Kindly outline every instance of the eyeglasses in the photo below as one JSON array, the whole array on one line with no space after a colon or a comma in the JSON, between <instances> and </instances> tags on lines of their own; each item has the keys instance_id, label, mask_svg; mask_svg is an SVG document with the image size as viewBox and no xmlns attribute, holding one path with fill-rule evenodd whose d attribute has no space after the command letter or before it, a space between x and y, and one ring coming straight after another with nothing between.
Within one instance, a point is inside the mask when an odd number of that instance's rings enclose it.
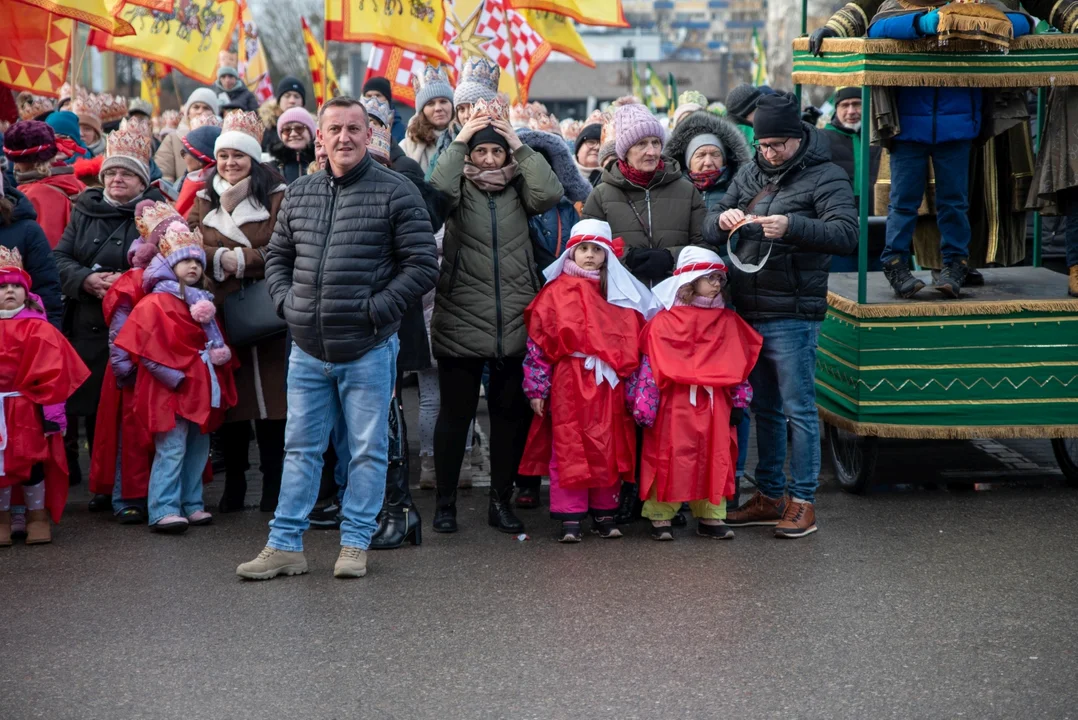
<instances>
[{"instance_id":1,"label":"eyeglasses","mask_svg":"<svg viewBox=\"0 0 1078 720\"><path fill-rule=\"evenodd\" d=\"M725 280L725 276L721 273L716 272L703 277L703 279L712 285L718 286L723 284Z\"/></svg>"},{"instance_id":2,"label":"eyeglasses","mask_svg":"<svg viewBox=\"0 0 1078 720\"><path fill-rule=\"evenodd\" d=\"M764 153L770 152L775 153L784 151L789 138L780 142L768 143L754 142L753 147L757 150Z\"/></svg>"},{"instance_id":3,"label":"eyeglasses","mask_svg":"<svg viewBox=\"0 0 1078 720\"><path fill-rule=\"evenodd\" d=\"M282 128L281 133L282 137L288 135L302 136L307 129L304 125L289 125Z\"/></svg>"}]
</instances>

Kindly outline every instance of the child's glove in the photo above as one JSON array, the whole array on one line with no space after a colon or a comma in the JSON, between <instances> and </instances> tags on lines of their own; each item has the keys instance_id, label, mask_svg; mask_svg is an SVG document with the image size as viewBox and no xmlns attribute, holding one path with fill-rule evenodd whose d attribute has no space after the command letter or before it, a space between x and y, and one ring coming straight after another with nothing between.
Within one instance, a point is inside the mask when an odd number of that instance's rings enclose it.
<instances>
[{"instance_id":1,"label":"child's glove","mask_svg":"<svg viewBox=\"0 0 1078 720\"><path fill-rule=\"evenodd\" d=\"M939 12L938 8L925 13L917 18L916 22L918 31L923 35L936 35L938 32Z\"/></svg>"},{"instance_id":2,"label":"child's glove","mask_svg":"<svg viewBox=\"0 0 1078 720\"><path fill-rule=\"evenodd\" d=\"M731 409L730 422L730 427L739 426L743 422L744 416L744 408L738 407L734 407Z\"/></svg>"}]
</instances>

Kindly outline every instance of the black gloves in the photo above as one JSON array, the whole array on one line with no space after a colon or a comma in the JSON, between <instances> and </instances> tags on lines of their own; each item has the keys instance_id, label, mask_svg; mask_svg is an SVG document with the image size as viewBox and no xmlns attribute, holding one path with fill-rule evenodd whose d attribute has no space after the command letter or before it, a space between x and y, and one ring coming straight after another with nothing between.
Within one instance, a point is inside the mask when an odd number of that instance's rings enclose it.
<instances>
[{"instance_id":1,"label":"black gloves","mask_svg":"<svg viewBox=\"0 0 1078 720\"><path fill-rule=\"evenodd\" d=\"M743 421L745 414L744 408L738 407L733 407L731 411L730 420L730 426L733 427L739 426Z\"/></svg>"},{"instance_id":2,"label":"black gloves","mask_svg":"<svg viewBox=\"0 0 1078 720\"><path fill-rule=\"evenodd\" d=\"M822 114L820 110L814 106L809 106L803 110L802 117L802 121L814 127L815 127Z\"/></svg>"},{"instance_id":3,"label":"black gloves","mask_svg":"<svg viewBox=\"0 0 1078 720\"><path fill-rule=\"evenodd\" d=\"M660 281L671 275L675 267L673 255L667 250L662 248L630 248L626 254L624 264L627 269L639 279L655 281Z\"/></svg>"},{"instance_id":4,"label":"black gloves","mask_svg":"<svg viewBox=\"0 0 1078 720\"><path fill-rule=\"evenodd\" d=\"M809 50L812 55L821 57L822 51L821 52L822 41L827 38L838 37L837 31L825 25L819 28L810 35L809 40Z\"/></svg>"}]
</instances>

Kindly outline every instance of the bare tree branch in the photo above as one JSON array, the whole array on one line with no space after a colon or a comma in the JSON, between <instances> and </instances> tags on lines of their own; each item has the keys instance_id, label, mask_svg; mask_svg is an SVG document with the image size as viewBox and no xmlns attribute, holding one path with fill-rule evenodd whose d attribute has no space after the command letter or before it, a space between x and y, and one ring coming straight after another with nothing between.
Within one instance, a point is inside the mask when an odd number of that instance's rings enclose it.
<instances>
[{"instance_id":1,"label":"bare tree branch","mask_svg":"<svg viewBox=\"0 0 1078 720\"><path fill-rule=\"evenodd\" d=\"M287 74L301 79L309 88L311 79L306 50L302 34L301 17L306 17L316 38L321 43L324 29L324 0L254 0L251 5L270 63L272 76L275 82ZM339 78L348 73L348 53L359 48L338 43L329 43L329 57Z\"/></svg>"}]
</instances>

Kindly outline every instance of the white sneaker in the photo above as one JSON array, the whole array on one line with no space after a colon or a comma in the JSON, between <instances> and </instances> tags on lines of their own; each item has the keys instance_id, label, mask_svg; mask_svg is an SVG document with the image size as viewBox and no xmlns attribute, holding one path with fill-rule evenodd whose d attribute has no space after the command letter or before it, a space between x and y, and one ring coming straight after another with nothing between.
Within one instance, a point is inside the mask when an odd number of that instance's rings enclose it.
<instances>
[{"instance_id":1,"label":"white sneaker","mask_svg":"<svg viewBox=\"0 0 1078 720\"><path fill-rule=\"evenodd\" d=\"M436 474L434 464L433 456L421 456L421 464L420 489L432 489L436 488Z\"/></svg>"}]
</instances>

